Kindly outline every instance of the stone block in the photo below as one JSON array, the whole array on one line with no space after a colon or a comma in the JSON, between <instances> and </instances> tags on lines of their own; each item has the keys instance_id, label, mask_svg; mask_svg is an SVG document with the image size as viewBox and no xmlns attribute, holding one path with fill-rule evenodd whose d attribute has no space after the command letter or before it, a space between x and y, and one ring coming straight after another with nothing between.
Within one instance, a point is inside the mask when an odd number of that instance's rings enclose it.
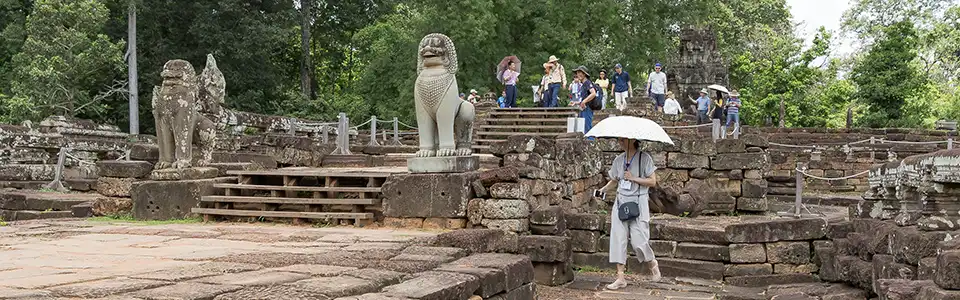
<instances>
[{"instance_id":1,"label":"stone block","mask_svg":"<svg viewBox=\"0 0 960 300\"><path fill-rule=\"evenodd\" d=\"M598 214L582 213L576 213L572 214L565 214L564 217L566 220L567 229L591 230L597 231L602 230L605 220L610 218Z\"/></svg>"},{"instance_id":2,"label":"stone block","mask_svg":"<svg viewBox=\"0 0 960 300\"><path fill-rule=\"evenodd\" d=\"M937 269L935 279L935 281L941 288L951 290L960 290L960 250L952 250L941 253L937 256Z\"/></svg>"},{"instance_id":3,"label":"stone block","mask_svg":"<svg viewBox=\"0 0 960 300\"><path fill-rule=\"evenodd\" d=\"M547 157L551 157L556 154L556 144L554 140L552 140L537 136L525 135L514 135L508 137L506 141L496 143L490 148L490 152L496 156L505 156L506 154L523 153L535 153Z\"/></svg>"},{"instance_id":4,"label":"stone block","mask_svg":"<svg viewBox=\"0 0 960 300\"><path fill-rule=\"evenodd\" d=\"M491 186L488 190L490 197L504 199L521 199L525 200L533 197L531 186L518 183L498 183Z\"/></svg>"},{"instance_id":5,"label":"stone block","mask_svg":"<svg viewBox=\"0 0 960 300\"><path fill-rule=\"evenodd\" d=\"M62 297L95 298L106 297L112 295L164 286L172 283L161 281L136 279L122 278L116 279L108 279L63 285L51 288L50 291ZM4 293L5 297L9 295ZM17 297L12 298L17 299Z\"/></svg>"},{"instance_id":6,"label":"stone block","mask_svg":"<svg viewBox=\"0 0 960 300\"><path fill-rule=\"evenodd\" d=\"M915 227L897 227L890 232L888 238L889 249L898 260L913 265L918 265L921 258L935 256L937 253L937 247L938 243L951 237L951 234L944 232L924 232L919 230Z\"/></svg>"},{"instance_id":7,"label":"stone block","mask_svg":"<svg viewBox=\"0 0 960 300\"><path fill-rule=\"evenodd\" d=\"M730 170L728 174L728 178L735 180L743 180L744 178L743 170Z\"/></svg>"},{"instance_id":8,"label":"stone block","mask_svg":"<svg viewBox=\"0 0 960 300\"><path fill-rule=\"evenodd\" d=\"M764 212L769 209L768 200L764 197L760 198L738 197L737 200L736 208L738 211L757 212Z\"/></svg>"},{"instance_id":9,"label":"stone block","mask_svg":"<svg viewBox=\"0 0 960 300\"><path fill-rule=\"evenodd\" d=\"M711 176L712 172L704 168L697 168L699 169L690 170L689 172L689 176L690 178L701 179L705 179Z\"/></svg>"},{"instance_id":10,"label":"stone block","mask_svg":"<svg viewBox=\"0 0 960 300\"><path fill-rule=\"evenodd\" d=\"M774 264L773 266L775 274L792 274L796 273L803 274L809 274L816 273L819 269L817 265L813 264Z\"/></svg>"},{"instance_id":11,"label":"stone block","mask_svg":"<svg viewBox=\"0 0 960 300\"><path fill-rule=\"evenodd\" d=\"M274 286L255 286L247 287L237 291L220 295L212 300L245 300L250 299L273 300L295 299L312 300L329 300L329 297L310 291L300 290L294 286L284 285L278 285ZM388 298L379 298L386 300L395 300Z\"/></svg>"},{"instance_id":12,"label":"stone block","mask_svg":"<svg viewBox=\"0 0 960 300\"><path fill-rule=\"evenodd\" d=\"M38 164L7 164L5 165L0 165L0 181L52 181L56 172L56 165Z\"/></svg>"},{"instance_id":13,"label":"stone block","mask_svg":"<svg viewBox=\"0 0 960 300\"><path fill-rule=\"evenodd\" d=\"M461 273L476 276L479 280L480 285L477 294L486 300L496 294L506 292L506 275L502 270L489 268L479 268L459 266L445 265L435 269L438 271L456 273Z\"/></svg>"},{"instance_id":14,"label":"stone block","mask_svg":"<svg viewBox=\"0 0 960 300\"><path fill-rule=\"evenodd\" d=\"M842 221L840 222L832 222L828 224L826 236L830 239L846 238L847 234L853 231L853 227L852 222L846 221Z\"/></svg>"},{"instance_id":15,"label":"stone block","mask_svg":"<svg viewBox=\"0 0 960 300\"><path fill-rule=\"evenodd\" d=\"M537 262L533 263L535 282L540 285L553 286L558 286L573 281L574 277L574 271L571 265L566 262L556 262L550 263Z\"/></svg>"},{"instance_id":16,"label":"stone block","mask_svg":"<svg viewBox=\"0 0 960 300\"><path fill-rule=\"evenodd\" d=\"M780 263L793 264L806 264L811 262L811 246L809 242L777 242L775 243L769 243L765 245L767 256L767 261L776 264Z\"/></svg>"},{"instance_id":17,"label":"stone block","mask_svg":"<svg viewBox=\"0 0 960 300\"><path fill-rule=\"evenodd\" d=\"M530 208L528 203L524 200L492 199L488 199L481 202L481 212L484 219L518 219L530 217Z\"/></svg>"},{"instance_id":18,"label":"stone block","mask_svg":"<svg viewBox=\"0 0 960 300\"><path fill-rule=\"evenodd\" d=\"M725 265L725 269L724 274L725 277L748 276L755 275L768 275L773 274L773 266L770 264L763 263L759 264L729 264Z\"/></svg>"},{"instance_id":19,"label":"stone block","mask_svg":"<svg viewBox=\"0 0 960 300\"><path fill-rule=\"evenodd\" d=\"M534 262L562 262L569 261L572 253L571 242L571 238L563 236L553 236L529 235L519 238L519 243L520 253L526 255Z\"/></svg>"},{"instance_id":20,"label":"stone block","mask_svg":"<svg viewBox=\"0 0 960 300\"><path fill-rule=\"evenodd\" d=\"M438 229L442 230L459 229L466 228L467 219L463 218L425 218L423 224L423 229Z\"/></svg>"},{"instance_id":21,"label":"stone block","mask_svg":"<svg viewBox=\"0 0 960 300\"><path fill-rule=\"evenodd\" d=\"M481 225L491 229L495 229L512 232L520 233L529 231L529 223L528 219L485 219L481 221Z\"/></svg>"},{"instance_id":22,"label":"stone block","mask_svg":"<svg viewBox=\"0 0 960 300\"><path fill-rule=\"evenodd\" d=\"M730 262L735 263L762 263L767 261L766 247L762 244L730 244L729 247Z\"/></svg>"},{"instance_id":23,"label":"stone block","mask_svg":"<svg viewBox=\"0 0 960 300\"><path fill-rule=\"evenodd\" d=\"M310 278L310 275L306 274L268 270L259 270L250 272L236 273L227 274L197 279L193 281L196 282L224 285L255 286L265 286L278 285Z\"/></svg>"},{"instance_id":24,"label":"stone block","mask_svg":"<svg viewBox=\"0 0 960 300\"><path fill-rule=\"evenodd\" d=\"M212 186L217 183L227 182L228 179L212 179L169 181L143 181L134 183L131 189L131 196L133 203L133 217L138 220L163 220L182 219L192 215L191 209L199 206L201 196L213 195L217 190Z\"/></svg>"},{"instance_id":25,"label":"stone block","mask_svg":"<svg viewBox=\"0 0 960 300\"><path fill-rule=\"evenodd\" d=\"M772 220L747 222L729 225L725 229L726 237L729 242L734 243L754 243L801 240L811 240L820 239L824 237L826 233L826 220L818 218L809 218L807 219L778 219Z\"/></svg>"},{"instance_id":26,"label":"stone block","mask_svg":"<svg viewBox=\"0 0 960 300\"><path fill-rule=\"evenodd\" d=\"M552 207L547 207L536 209L531 212L530 219L531 224L538 225L555 225L561 222L561 221L565 221L563 212L561 208L557 206L550 206Z\"/></svg>"},{"instance_id":27,"label":"stone block","mask_svg":"<svg viewBox=\"0 0 960 300\"><path fill-rule=\"evenodd\" d=\"M571 262L578 267L583 267L587 266L602 269L616 269L616 265L609 262L609 257L608 253L602 252L596 253L573 253Z\"/></svg>"},{"instance_id":28,"label":"stone block","mask_svg":"<svg viewBox=\"0 0 960 300\"><path fill-rule=\"evenodd\" d=\"M667 154L667 165L669 168L680 169L686 169L709 168L709 158L706 156L675 152L671 152Z\"/></svg>"},{"instance_id":29,"label":"stone block","mask_svg":"<svg viewBox=\"0 0 960 300\"><path fill-rule=\"evenodd\" d=\"M730 285L742 287L763 287L775 285L814 283L818 282L818 280L813 274L802 274L797 273L793 274L783 274L761 275L740 276L734 277L728 277L723 280ZM803 299L810 299L808 298L800 298ZM775 299L780 299L779 297Z\"/></svg>"},{"instance_id":30,"label":"stone block","mask_svg":"<svg viewBox=\"0 0 960 300\"><path fill-rule=\"evenodd\" d=\"M76 218L86 218L94 216L93 207L93 202L86 202L71 206L70 209L71 215Z\"/></svg>"},{"instance_id":31,"label":"stone block","mask_svg":"<svg viewBox=\"0 0 960 300\"><path fill-rule=\"evenodd\" d=\"M872 290L873 267L871 263L862 260L854 256L841 256L837 258L837 262L839 278L848 283L856 287L867 290Z\"/></svg>"},{"instance_id":32,"label":"stone block","mask_svg":"<svg viewBox=\"0 0 960 300\"><path fill-rule=\"evenodd\" d=\"M742 191L741 196L751 198L762 198L766 197L767 192L768 188L768 184L766 180L760 179L747 179L742 181Z\"/></svg>"},{"instance_id":33,"label":"stone block","mask_svg":"<svg viewBox=\"0 0 960 300\"><path fill-rule=\"evenodd\" d=\"M876 293L879 295L880 299L915 300L924 300L927 298L918 298L921 289L927 286L936 286L932 281L918 281L899 279L879 279L875 284L877 289Z\"/></svg>"},{"instance_id":34,"label":"stone block","mask_svg":"<svg viewBox=\"0 0 960 300\"><path fill-rule=\"evenodd\" d=\"M482 171L478 176L479 182L485 187L489 187L496 183L507 182L519 182L519 173L518 169L514 166L507 166L494 169Z\"/></svg>"},{"instance_id":35,"label":"stone block","mask_svg":"<svg viewBox=\"0 0 960 300\"><path fill-rule=\"evenodd\" d=\"M466 213L468 221L471 225L480 225L483 218L483 214L482 210L485 199L479 198L469 199L467 205L467 211Z\"/></svg>"},{"instance_id":36,"label":"stone block","mask_svg":"<svg viewBox=\"0 0 960 300\"><path fill-rule=\"evenodd\" d=\"M96 185L96 189L99 194L109 197L130 197L131 188L136 179L133 178L98 177Z\"/></svg>"},{"instance_id":37,"label":"stone block","mask_svg":"<svg viewBox=\"0 0 960 300\"><path fill-rule=\"evenodd\" d=\"M176 169L168 169L154 170L151 172L150 179L157 181L169 181L190 180L194 180L216 178L219 174L219 170L211 167L190 167L192 168Z\"/></svg>"},{"instance_id":38,"label":"stone block","mask_svg":"<svg viewBox=\"0 0 960 300\"><path fill-rule=\"evenodd\" d=\"M489 197L489 193L488 188L484 186L478 180L476 181L471 182L471 187L473 190L474 196L480 198L487 198Z\"/></svg>"},{"instance_id":39,"label":"stone block","mask_svg":"<svg viewBox=\"0 0 960 300\"><path fill-rule=\"evenodd\" d=\"M467 203L472 197L469 183L476 179L477 172L465 173L411 174L395 175L390 177L384 184L382 190L384 197L384 215L388 217L399 217L403 218L418 217L429 218L427 217L459 218L466 217Z\"/></svg>"},{"instance_id":40,"label":"stone block","mask_svg":"<svg viewBox=\"0 0 960 300\"><path fill-rule=\"evenodd\" d=\"M655 221L651 223L651 234L653 239L659 239L676 241L681 242L689 242L711 244L728 244L726 238L726 234L722 228L711 226L707 226L696 224L686 224L682 222L660 223Z\"/></svg>"},{"instance_id":41,"label":"stone block","mask_svg":"<svg viewBox=\"0 0 960 300\"><path fill-rule=\"evenodd\" d=\"M152 163L144 161L112 160L97 161L98 176L103 177L132 178L146 178L154 168Z\"/></svg>"},{"instance_id":42,"label":"stone block","mask_svg":"<svg viewBox=\"0 0 960 300\"><path fill-rule=\"evenodd\" d=\"M92 211L95 216L117 216L131 213L133 206L133 200L130 198L100 197L99 197L92 203Z\"/></svg>"},{"instance_id":43,"label":"stone block","mask_svg":"<svg viewBox=\"0 0 960 300\"><path fill-rule=\"evenodd\" d=\"M680 152L698 155L710 156L717 154L716 147L714 142L708 139L686 139L679 142L680 148Z\"/></svg>"},{"instance_id":44,"label":"stone block","mask_svg":"<svg viewBox=\"0 0 960 300\"><path fill-rule=\"evenodd\" d=\"M731 153L742 153L746 152L746 146L743 140L737 139L722 139L716 141L716 150L718 154Z\"/></svg>"},{"instance_id":45,"label":"stone block","mask_svg":"<svg viewBox=\"0 0 960 300\"><path fill-rule=\"evenodd\" d=\"M537 285L533 283L529 283L522 286L516 289L509 291L501 297L504 300L518 300L537 299Z\"/></svg>"},{"instance_id":46,"label":"stone block","mask_svg":"<svg viewBox=\"0 0 960 300\"><path fill-rule=\"evenodd\" d=\"M936 276L937 266L937 257L928 257L920 260L919 265L917 269L917 280L934 280Z\"/></svg>"},{"instance_id":47,"label":"stone block","mask_svg":"<svg viewBox=\"0 0 960 300\"><path fill-rule=\"evenodd\" d=\"M754 170L744 170L744 178L747 179L763 179L762 172L759 170Z\"/></svg>"},{"instance_id":48,"label":"stone block","mask_svg":"<svg viewBox=\"0 0 960 300\"><path fill-rule=\"evenodd\" d=\"M288 284L299 290L306 291L318 294L322 294L331 297L340 297L370 293L376 292L381 286L373 281L350 276L337 276L335 277L323 277L299 281L294 283Z\"/></svg>"},{"instance_id":49,"label":"stone block","mask_svg":"<svg viewBox=\"0 0 960 300\"><path fill-rule=\"evenodd\" d=\"M766 137L762 136L758 134L745 134L741 135L739 139L743 141L746 146L751 147L756 147L765 148L769 147L769 143Z\"/></svg>"},{"instance_id":50,"label":"stone block","mask_svg":"<svg viewBox=\"0 0 960 300\"><path fill-rule=\"evenodd\" d=\"M192 282L182 282L174 285L170 285L152 289L146 289L131 293L126 295L134 298L155 300L164 299L212 299L218 295L235 291L240 290L241 286L220 285L216 285Z\"/></svg>"},{"instance_id":51,"label":"stone block","mask_svg":"<svg viewBox=\"0 0 960 300\"><path fill-rule=\"evenodd\" d=\"M427 299L437 300L448 299L466 299L472 296L474 291L478 289L480 285L480 279L475 276L470 274L436 271L428 272L417 274L415 278L387 287L383 288L383 294L389 296L428 300Z\"/></svg>"},{"instance_id":52,"label":"stone block","mask_svg":"<svg viewBox=\"0 0 960 300\"><path fill-rule=\"evenodd\" d=\"M465 257L440 267L454 266L482 268L489 268L503 271L506 275L506 290L513 290L523 285L534 281L534 270L533 265L528 257L521 255L494 253L481 253Z\"/></svg>"},{"instance_id":53,"label":"stone block","mask_svg":"<svg viewBox=\"0 0 960 300\"><path fill-rule=\"evenodd\" d=\"M752 169L762 169L766 167L769 160L766 153L760 152L762 153L737 153L719 154L710 158L710 168L716 170Z\"/></svg>"},{"instance_id":54,"label":"stone block","mask_svg":"<svg viewBox=\"0 0 960 300\"><path fill-rule=\"evenodd\" d=\"M960 291L952 290L946 290L939 287L933 286L926 286L921 289L919 294L917 295L917 299L930 300L960 300Z\"/></svg>"},{"instance_id":55,"label":"stone block","mask_svg":"<svg viewBox=\"0 0 960 300\"><path fill-rule=\"evenodd\" d=\"M730 250L728 246L722 245L714 245L690 243L680 243L676 246L675 255L676 258L708 261L715 261L719 262L730 261Z\"/></svg>"},{"instance_id":56,"label":"stone block","mask_svg":"<svg viewBox=\"0 0 960 300\"><path fill-rule=\"evenodd\" d=\"M658 258L657 261L663 277L673 277L696 278L715 280L722 280L725 268L723 263L671 258ZM643 275L647 275L647 268L642 268L643 273L637 270L638 264L636 259L628 259L628 268L632 268L636 273Z\"/></svg>"},{"instance_id":57,"label":"stone block","mask_svg":"<svg viewBox=\"0 0 960 300\"><path fill-rule=\"evenodd\" d=\"M599 251L599 247L598 245L601 234L599 231L578 230L567 230L566 234L570 239L571 247L574 252L580 252L593 253Z\"/></svg>"},{"instance_id":58,"label":"stone block","mask_svg":"<svg viewBox=\"0 0 960 300\"><path fill-rule=\"evenodd\" d=\"M841 280L837 264L837 257L839 254L834 246L824 246L822 247L815 247L815 256L819 263L819 274L822 280L830 282L837 282Z\"/></svg>"},{"instance_id":59,"label":"stone block","mask_svg":"<svg viewBox=\"0 0 960 300\"><path fill-rule=\"evenodd\" d=\"M651 240L650 245L654 252L656 257L675 257L677 252L678 242L674 241L660 240ZM633 253L631 247L628 247L628 252ZM606 244L609 248L609 239ZM607 251L606 249L601 251Z\"/></svg>"},{"instance_id":60,"label":"stone block","mask_svg":"<svg viewBox=\"0 0 960 300\"><path fill-rule=\"evenodd\" d=\"M401 218L385 217L383 223L384 227L391 228L422 228L424 223L424 218Z\"/></svg>"},{"instance_id":61,"label":"stone block","mask_svg":"<svg viewBox=\"0 0 960 300\"><path fill-rule=\"evenodd\" d=\"M916 274L917 272L916 267L898 263L892 255L884 255L875 255L872 260L873 268L873 280L882 279L899 279L912 280L916 278Z\"/></svg>"},{"instance_id":62,"label":"stone block","mask_svg":"<svg viewBox=\"0 0 960 300\"><path fill-rule=\"evenodd\" d=\"M507 252L514 253L518 251L518 235L495 229L466 229L447 232L438 235L433 246L462 248L468 250L472 253L501 252Z\"/></svg>"},{"instance_id":63,"label":"stone block","mask_svg":"<svg viewBox=\"0 0 960 300\"><path fill-rule=\"evenodd\" d=\"M475 156L450 156L448 157L415 157L407 159L407 165L409 172L415 174L422 173L426 174L433 173L459 173L475 171L479 169L480 165L479 157Z\"/></svg>"}]
</instances>

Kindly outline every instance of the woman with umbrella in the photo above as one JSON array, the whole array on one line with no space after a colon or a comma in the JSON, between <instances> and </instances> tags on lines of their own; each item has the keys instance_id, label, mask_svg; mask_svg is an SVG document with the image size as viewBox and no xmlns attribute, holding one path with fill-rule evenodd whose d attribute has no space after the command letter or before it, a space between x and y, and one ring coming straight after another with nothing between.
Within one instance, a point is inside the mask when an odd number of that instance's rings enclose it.
<instances>
[{"instance_id":1,"label":"woman with umbrella","mask_svg":"<svg viewBox=\"0 0 960 300\"><path fill-rule=\"evenodd\" d=\"M657 261L650 245L650 225L649 190L657 185L656 167L650 155L639 150L640 140L674 144L659 124L647 119L625 116L606 118L596 125L586 136L616 138L624 152L615 158L607 174L610 180L602 189L608 191L616 189L616 199L611 210L611 227L609 253L609 262L617 264L617 280L606 287L612 290L623 288L628 284L624 276L627 255L628 239L641 263L645 263L649 268L648 280L658 281L661 277Z\"/></svg>"},{"instance_id":2,"label":"woman with umbrella","mask_svg":"<svg viewBox=\"0 0 960 300\"><path fill-rule=\"evenodd\" d=\"M498 78L505 86L506 97L505 98L505 107L516 107L517 90L516 85L520 73L519 71L521 61L515 56L509 56L504 58L498 66Z\"/></svg>"}]
</instances>

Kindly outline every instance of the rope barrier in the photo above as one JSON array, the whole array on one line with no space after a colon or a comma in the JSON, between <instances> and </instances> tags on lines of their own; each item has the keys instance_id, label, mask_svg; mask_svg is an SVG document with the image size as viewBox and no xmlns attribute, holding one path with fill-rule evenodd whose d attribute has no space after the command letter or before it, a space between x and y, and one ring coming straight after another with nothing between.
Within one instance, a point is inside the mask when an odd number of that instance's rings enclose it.
<instances>
[{"instance_id":1,"label":"rope barrier","mask_svg":"<svg viewBox=\"0 0 960 300\"><path fill-rule=\"evenodd\" d=\"M950 141L935 141L921 142L901 141L894 141L882 139L880 139L880 143L902 144L923 145L932 144L936 144L947 143Z\"/></svg>"},{"instance_id":2,"label":"rope barrier","mask_svg":"<svg viewBox=\"0 0 960 300\"><path fill-rule=\"evenodd\" d=\"M86 161L75 156L68 152L64 154L66 155L66 156L76 161L81 164L96 165L96 163Z\"/></svg>"},{"instance_id":3,"label":"rope barrier","mask_svg":"<svg viewBox=\"0 0 960 300\"><path fill-rule=\"evenodd\" d=\"M691 128L708 127L713 125L711 124L701 124L699 125L695 125L675 126L664 126L661 128L668 129L684 129Z\"/></svg>"},{"instance_id":4,"label":"rope barrier","mask_svg":"<svg viewBox=\"0 0 960 300\"><path fill-rule=\"evenodd\" d=\"M797 167L796 171L806 176L820 180L831 181L843 180L858 177L863 175L869 173L869 170L865 171L855 174L847 176L835 178L829 178L812 175L805 172L798 168Z\"/></svg>"},{"instance_id":5,"label":"rope barrier","mask_svg":"<svg viewBox=\"0 0 960 300\"><path fill-rule=\"evenodd\" d=\"M399 124L410 129L418 130L417 129L419 128L412 126L411 126L407 124L400 121L398 121L398 125Z\"/></svg>"},{"instance_id":6,"label":"rope barrier","mask_svg":"<svg viewBox=\"0 0 960 300\"><path fill-rule=\"evenodd\" d=\"M796 145L782 144L771 142L768 143L771 145L784 147L791 148L808 148L812 149L816 148L816 146L812 146Z\"/></svg>"},{"instance_id":7,"label":"rope barrier","mask_svg":"<svg viewBox=\"0 0 960 300\"><path fill-rule=\"evenodd\" d=\"M352 129L360 129L358 128L369 124L371 124L370 123L372 120L373 119L368 119L367 121L361 124L355 126L349 127Z\"/></svg>"}]
</instances>

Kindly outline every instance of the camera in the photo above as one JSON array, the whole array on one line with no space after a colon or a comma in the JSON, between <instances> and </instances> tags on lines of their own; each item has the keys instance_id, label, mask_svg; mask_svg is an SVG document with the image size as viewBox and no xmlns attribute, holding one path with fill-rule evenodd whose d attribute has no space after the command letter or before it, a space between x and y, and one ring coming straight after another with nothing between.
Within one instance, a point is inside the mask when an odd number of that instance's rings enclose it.
<instances>
[{"instance_id":1,"label":"camera","mask_svg":"<svg viewBox=\"0 0 960 300\"><path fill-rule=\"evenodd\" d=\"M604 199L606 194L601 190L595 190L594 193L594 197Z\"/></svg>"}]
</instances>

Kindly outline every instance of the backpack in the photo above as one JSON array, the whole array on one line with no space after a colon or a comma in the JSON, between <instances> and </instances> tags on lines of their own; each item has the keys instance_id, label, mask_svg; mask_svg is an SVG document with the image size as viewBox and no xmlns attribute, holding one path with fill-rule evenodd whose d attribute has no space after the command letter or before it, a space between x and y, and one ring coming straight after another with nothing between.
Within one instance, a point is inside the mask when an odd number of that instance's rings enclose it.
<instances>
[{"instance_id":1,"label":"backpack","mask_svg":"<svg viewBox=\"0 0 960 300\"><path fill-rule=\"evenodd\" d=\"M596 94L595 98L592 101L588 102L588 104L591 110L601 110L603 106L602 104L603 98L603 91L601 87L597 84L592 81L589 82L593 85L591 86L596 90Z\"/></svg>"}]
</instances>

